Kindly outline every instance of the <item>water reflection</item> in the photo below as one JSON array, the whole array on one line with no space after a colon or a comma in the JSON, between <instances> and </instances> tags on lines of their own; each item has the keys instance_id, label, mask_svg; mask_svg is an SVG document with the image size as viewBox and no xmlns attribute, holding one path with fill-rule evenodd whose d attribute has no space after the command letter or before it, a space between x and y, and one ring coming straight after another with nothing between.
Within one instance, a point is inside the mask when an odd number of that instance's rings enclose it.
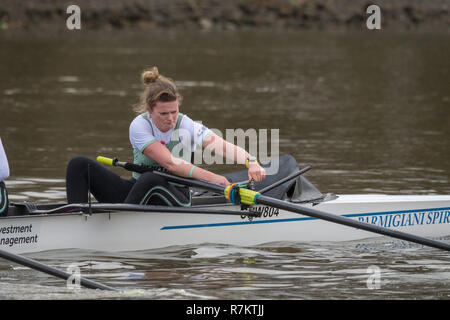
<instances>
[{"instance_id":1,"label":"water reflection","mask_svg":"<svg viewBox=\"0 0 450 320\"><path fill-rule=\"evenodd\" d=\"M129 299L408 299L446 299L450 298L449 275L449 258L442 250L425 250L420 246L399 241L379 241L367 240L362 242L334 243L276 243L253 247L239 247L207 244L196 246L163 248L155 250L112 254L108 253L73 250L44 252L39 254L39 261L62 270L75 263L80 267L83 276L122 290L121 293L101 292L85 289L76 292L66 289L62 281L23 267L17 267L13 270L1 267L2 283L2 293L11 299L17 299L19 294L32 299L108 299L112 298ZM368 268L379 267L381 277L378 289L368 288ZM449 238L440 240L449 242Z\"/></svg>"}]
</instances>

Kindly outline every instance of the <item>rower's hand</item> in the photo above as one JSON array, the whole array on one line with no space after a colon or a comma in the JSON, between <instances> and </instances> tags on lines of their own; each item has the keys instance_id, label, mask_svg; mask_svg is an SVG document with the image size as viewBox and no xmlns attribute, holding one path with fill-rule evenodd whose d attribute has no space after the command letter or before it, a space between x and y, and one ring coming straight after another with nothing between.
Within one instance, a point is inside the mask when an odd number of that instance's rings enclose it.
<instances>
[{"instance_id":1,"label":"rower's hand","mask_svg":"<svg viewBox=\"0 0 450 320\"><path fill-rule=\"evenodd\" d=\"M257 162L255 161L253 162L249 162L248 167L248 175L249 181L254 180L255 182L259 182L266 178L266 172L264 168L260 166L261 165Z\"/></svg>"},{"instance_id":2,"label":"rower's hand","mask_svg":"<svg viewBox=\"0 0 450 320\"><path fill-rule=\"evenodd\" d=\"M222 186L226 186L230 185L230 183L225 177L220 175L216 175L214 178L214 181L211 181L211 182L222 185Z\"/></svg>"}]
</instances>

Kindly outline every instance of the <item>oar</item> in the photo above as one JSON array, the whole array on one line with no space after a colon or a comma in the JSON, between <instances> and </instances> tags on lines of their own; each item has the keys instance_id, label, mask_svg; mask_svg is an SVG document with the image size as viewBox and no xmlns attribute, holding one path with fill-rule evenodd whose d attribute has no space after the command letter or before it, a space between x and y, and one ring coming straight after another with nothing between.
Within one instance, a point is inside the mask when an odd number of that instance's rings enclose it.
<instances>
[{"instance_id":1,"label":"oar","mask_svg":"<svg viewBox=\"0 0 450 320\"><path fill-rule=\"evenodd\" d=\"M0 257L5 259L28 267L51 275L65 280L69 279L73 275L54 268L43 264L34 260L15 254L2 250L0 250ZM97 289L113 291L118 291L117 289L80 277L80 285L92 289Z\"/></svg>"},{"instance_id":2,"label":"oar","mask_svg":"<svg viewBox=\"0 0 450 320\"><path fill-rule=\"evenodd\" d=\"M178 176L165 172L155 170L155 168L144 165L138 165L131 163L119 161L116 157L114 159L101 156L97 156L97 161L104 164L114 166L119 166L125 168L126 170L141 173L149 172L150 171L161 176L165 178L169 181L186 185L191 187L195 187L202 188L209 191L218 193L223 195L225 188L223 186L205 181L189 178L185 178Z\"/></svg>"},{"instance_id":3,"label":"oar","mask_svg":"<svg viewBox=\"0 0 450 320\"><path fill-rule=\"evenodd\" d=\"M292 174L282 179L281 179L275 183L264 188L258 191L261 194L265 193L273 189L286 182L294 179L311 169L311 166L307 166L299 171Z\"/></svg>"},{"instance_id":4,"label":"oar","mask_svg":"<svg viewBox=\"0 0 450 320\"><path fill-rule=\"evenodd\" d=\"M123 162L113 159L102 157L97 157L97 161L105 164L124 167L125 169L142 173L146 171L151 171L166 178L167 180L193 187L203 188L209 191L225 194L226 198L235 204L239 204L243 203L247 205L264 204L276 208L300 214L359 229L407 241L448 251L450 251L450 245L445 243L406 233L354 220L349 218L302 206L285 201L265 196L258 192L241 187L237 184L233 184L226 187L206 181L181 177L166 173L157 171L150 167Z\"/></svg>"},{"instance_id":5,"label":"oar","mask_svg":"<svg viewBox=\"0 0 450 320\"><path fill-rule=\"evenodd\" d=\"M348 226L391 237L416 243L423 245L445 250L450 252L450 245L445 243L407 233L394 230L350 219L349 218L325 212L310 208L306 208L292 203L260 195L257 198L257 204L265 204L280 209L306 215L312 217Z\"/></svg>"}]
</instances>

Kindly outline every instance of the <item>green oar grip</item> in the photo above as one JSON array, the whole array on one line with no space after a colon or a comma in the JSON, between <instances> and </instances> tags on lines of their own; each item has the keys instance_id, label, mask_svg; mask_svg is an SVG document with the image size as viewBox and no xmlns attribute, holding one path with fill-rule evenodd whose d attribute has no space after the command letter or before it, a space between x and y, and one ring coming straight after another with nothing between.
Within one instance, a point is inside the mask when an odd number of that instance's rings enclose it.
<instances>
[{"instance_id":1,"label":"green oar grip","mask_svg":"<svg viewBox=\"0 0 450 320\"><path fill-rule=\"evenodd\" d=\"M102 156L98 156L97 159L97 161L104 164L113 166L114 164L114 160L111 158L104 157Z\"/></svg>"}]
</instances>

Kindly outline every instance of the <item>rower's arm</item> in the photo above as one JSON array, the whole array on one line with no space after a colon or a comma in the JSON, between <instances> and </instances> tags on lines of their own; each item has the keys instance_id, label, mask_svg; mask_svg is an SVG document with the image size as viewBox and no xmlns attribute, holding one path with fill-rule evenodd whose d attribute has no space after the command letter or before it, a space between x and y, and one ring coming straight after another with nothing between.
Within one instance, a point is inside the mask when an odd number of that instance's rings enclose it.
<instances>
[{"instance_id":1,"label":"rower's arm","mask_svg":"<svg viewBox=\"0 0 450 320\"><path fill-rule=\"evenodd\" d=\"M226 186L230 183L222 176L213 173L207 170L198 167L188 162L183 159L172 156L169 150L159 142L154 142L145 148L143 152L146 156L152 159L157 162L163 167L173 174L183 177L191 177L197 179L208 181Z\"/></svg>"},{"instance_id":2,"label":"rower's arm","mask_svg":"<svg viewBox=\"0 0 450 320\"><path fill-rule=\"evenodd\" d=\"M213 133L214 134L209 135L207 139L203 143L203 148L208 149L217 154L229 160L233 161L233 163L241 164L245 164L247 159L249 155L244 149L231 143L230 143L219 136Z\"/></svg>"},{"instance_id":3,"label":"rower's arm","mask_svg":"<svg viewBox=\"0 0 450 320\"><path fill-rule=\"evenodd\" d=\"M221 156L238 164L246 164L246 160L247 160L250 154L242 148L231 143L230 143L219 136L215 134L212 134L204 141L203 146L204 149L209 149L216 154L218 154ZM253 180L258 182L264 179L266 176L265 168L264 170L257 161L253 161L248 163L248 176L249 180Z\"/></svg>"}]
</instances>

